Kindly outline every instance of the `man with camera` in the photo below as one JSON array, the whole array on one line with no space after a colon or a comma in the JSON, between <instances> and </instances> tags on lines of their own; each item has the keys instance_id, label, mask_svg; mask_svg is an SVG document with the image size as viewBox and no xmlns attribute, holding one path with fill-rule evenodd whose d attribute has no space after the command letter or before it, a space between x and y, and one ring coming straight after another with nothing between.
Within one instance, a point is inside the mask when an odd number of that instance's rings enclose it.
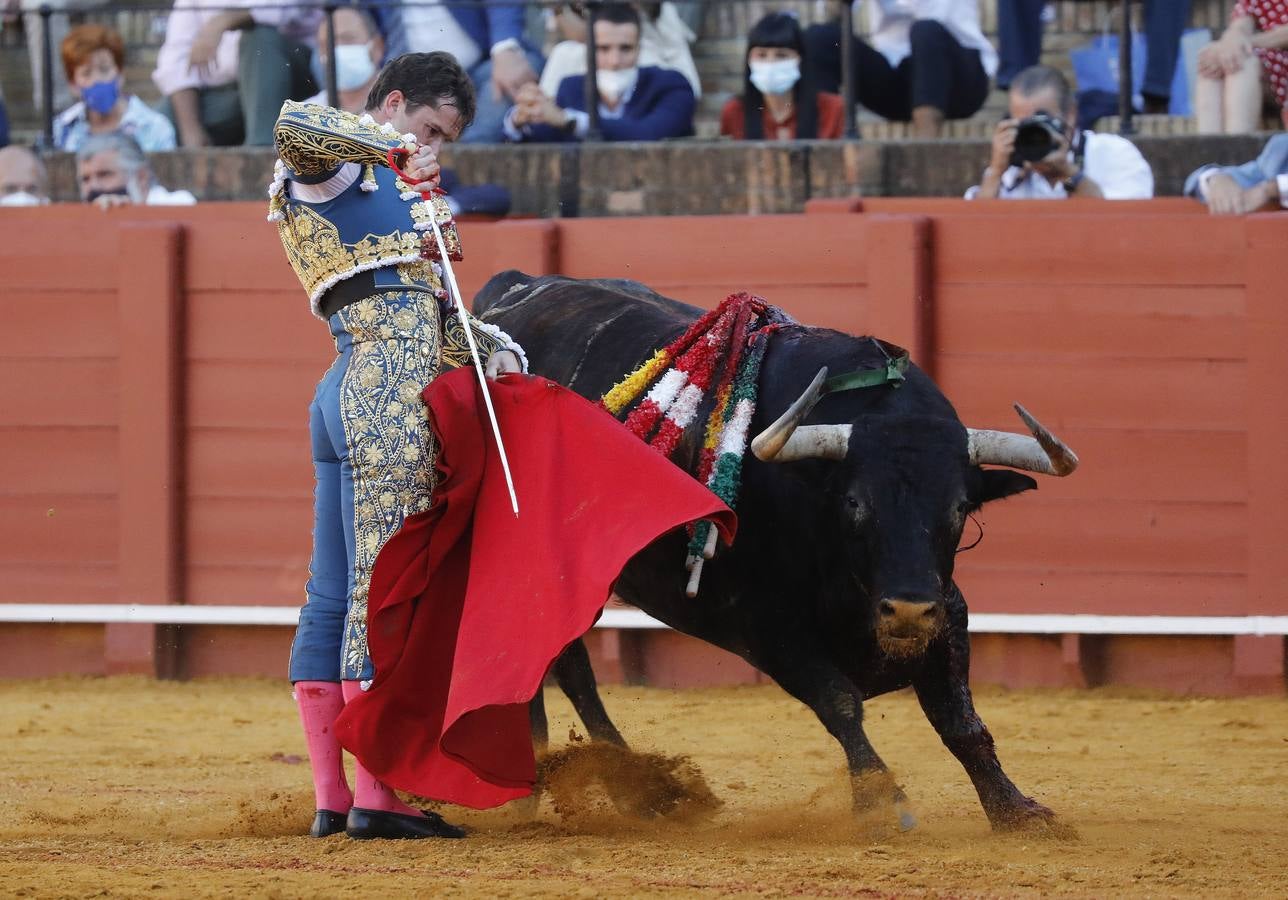
<instances>
[{"instance_id":1,"label":"man with camera","mask_svg":"<svg viewBox=\"0 0 1288 900\"><path fill-rule=\"evenodd\" d=\"M1058 70L1045 66L1032 66L1014 77L1009 92L1009 117L999 124L993 137L991 159L981 181L966 192L966 199L1063 199L1068 197L1110 199L1147 199L1153 196L1153 176L1149 165L1133 143L1117 135L1081 131L1076 128L1076 105L1068 82Z\"/></svg>"}]
</instances>

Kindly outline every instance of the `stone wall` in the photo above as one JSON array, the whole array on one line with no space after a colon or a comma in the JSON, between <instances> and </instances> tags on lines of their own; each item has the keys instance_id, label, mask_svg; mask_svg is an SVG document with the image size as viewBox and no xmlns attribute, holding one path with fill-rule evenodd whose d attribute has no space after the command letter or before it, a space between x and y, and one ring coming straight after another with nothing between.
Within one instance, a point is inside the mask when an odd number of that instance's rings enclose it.
<instances>
[{"instance_id":1,"label":"stone wall","mask_svg":"<svg viewBox=\"0 0 1288 900\"><path fill-rule=\"evenodd\" d=\"M977 179L989 155L988 141L942 140L769 143L704 141L623 145L454 146L444 157L468 183L500 183L512 190L514 215L543 217L566 216L798 213L810 198L855 196L958 196ZM202 200L246 200L264 197L272 166L272 153L262 149L227 148L155 154L154 165L160 181L170 188L189 188ZM1138 137L1134 139L1155 170L1158 196L1178 196L1187 174L1208 161L1234 165L1256 157L1266 137L1252 135L1233 137ZM65 155L50 159L55 199L70 200L77 196L73 161Z\"/></svg>"}]
</instances>

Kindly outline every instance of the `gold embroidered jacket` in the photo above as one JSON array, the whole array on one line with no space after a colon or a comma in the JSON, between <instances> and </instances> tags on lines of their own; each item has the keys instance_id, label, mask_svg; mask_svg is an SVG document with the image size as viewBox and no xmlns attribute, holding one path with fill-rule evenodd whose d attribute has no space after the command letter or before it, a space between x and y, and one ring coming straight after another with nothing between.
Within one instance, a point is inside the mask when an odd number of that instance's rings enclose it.
<instances>
[{"instance_id":1,"label":"gold embroidered jacket","mask_svg":"<svg viewBox=\"0 0 1288 900\"><path fill-rule=\"evenodd\" d=\"M411 135L400 135L390 125L377 126L372 119L323 106L286 101L273 131L279 158L270 190L270 221L275 221L287 256L311 300L316 315L322 295L340 281L360 272L373 271L378 289L418 288L443 294L434 260L439 256L429 216L438 220L451 259L462 258L459 236L446 201L438 195L427 201L388 166L389 153L406 154L418 146Z\"/></svg>"}]
</instances>

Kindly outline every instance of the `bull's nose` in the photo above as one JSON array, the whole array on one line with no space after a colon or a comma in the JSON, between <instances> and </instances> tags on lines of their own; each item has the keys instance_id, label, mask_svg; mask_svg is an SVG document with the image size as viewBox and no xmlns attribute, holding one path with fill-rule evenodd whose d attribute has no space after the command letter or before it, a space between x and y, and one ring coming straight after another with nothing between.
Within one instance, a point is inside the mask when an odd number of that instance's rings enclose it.
<instances>
[{"instance_id":1,"label":"bull's nose","mask_svg":"<svg viewBox=\"0 0 1288 900\"><path fill-rule=\"evenodd\" d=\"M879 605L882 625L895 631L916 631L931 625L937 621L940 611L940 603L932 601L914 601L899 599L882 599Z\"/></svg>"}]
</instances>

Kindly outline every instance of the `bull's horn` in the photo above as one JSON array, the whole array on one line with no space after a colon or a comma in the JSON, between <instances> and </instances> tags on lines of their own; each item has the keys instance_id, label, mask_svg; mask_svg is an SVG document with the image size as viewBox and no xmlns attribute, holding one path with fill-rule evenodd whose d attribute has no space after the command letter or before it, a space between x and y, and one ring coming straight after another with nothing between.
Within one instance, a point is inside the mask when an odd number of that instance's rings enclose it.
<instances>
[{"instance_id":1,"label":"bull's horn","mask_svg":"<svg viewBox=\"0 0 1288 900\"><path fill-rule=\"evenodd\" d=\"M768 461L776 462L787 462L804 459L816 459L845 460L852 429L851 424L824 424L799 426L779 452Z\"/></svg>"},{"instance_id":2,"label":"bull's horn","mask_svg":"<svg viewBox=\"0 0 1288 900\"><path fill-rule=\"evenodd\" d=\"M1015 403L1016 411L1032 433L1033 437L1006 432L968 429L968 453L971 464L999 465L1055 476L1067 476L1075 470L1079 462L1077 455L1021 406Z\"/></svg>"},{"instance_id":3,"label":"bull's horn","mask_svg":"<svg viewBox=\"0 0 1288 900\"><path fill-rule=\"evenodd\" d=\"M806 389L777 420L754 438L751 443L751 449L758 459L767 462L776 460L797 429L801 421L809 412L821 396L823 384L828 374L828 367L822 367Z\"/></svg>"}]
</instances>

